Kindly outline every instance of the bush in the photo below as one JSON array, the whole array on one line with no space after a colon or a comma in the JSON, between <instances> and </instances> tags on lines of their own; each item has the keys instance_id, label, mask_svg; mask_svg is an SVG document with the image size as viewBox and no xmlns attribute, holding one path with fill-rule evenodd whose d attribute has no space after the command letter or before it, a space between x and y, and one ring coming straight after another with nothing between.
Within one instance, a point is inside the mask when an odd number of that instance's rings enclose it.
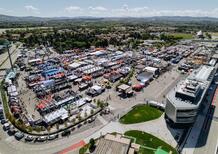
<instances>
[{"instance_id":1,"label":"bush","mask_svg":"<svg viewBox=\"0 0 218 154\"><path fill-rule=\"evenodd\" d=\"M26 129L28 132L32 132L33 130L34 129L30 126L27 126Z\"/></svg>"}]
</instances>

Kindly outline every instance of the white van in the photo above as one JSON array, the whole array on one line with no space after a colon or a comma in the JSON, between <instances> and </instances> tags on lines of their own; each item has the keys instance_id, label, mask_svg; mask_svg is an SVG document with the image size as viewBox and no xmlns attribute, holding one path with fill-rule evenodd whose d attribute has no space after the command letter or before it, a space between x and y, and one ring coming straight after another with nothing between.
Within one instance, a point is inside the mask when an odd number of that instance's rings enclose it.
<instances>
[{"instance_id":1,"label":"white van","mask_svg":"<svg viewBox=\"0 0 218 154\"><path fill-rule=\"evenodd\" d=\"M11 125L12 124L6 123L3 125L3 129L5 130L9 130Z\"/></svg>"}]
</instances>

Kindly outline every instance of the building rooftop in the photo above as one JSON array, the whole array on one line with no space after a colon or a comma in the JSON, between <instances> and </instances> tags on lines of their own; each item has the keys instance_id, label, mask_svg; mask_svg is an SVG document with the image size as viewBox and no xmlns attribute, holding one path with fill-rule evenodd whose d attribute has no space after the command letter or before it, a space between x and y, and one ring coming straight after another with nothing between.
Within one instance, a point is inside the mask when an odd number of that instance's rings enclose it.
<instances>
[{"instance_id":1,"label":"building rooftop","mask_svg":"<svg viewBox=\"0 0 218 154\"><path fill-rule=\"evenodd\" d=\"M186 79L181 81L168 93L167 98L178 108L187 109L191 107L192 108L198 108L198 107L202 101L203 98L212 81L215 71L214 72L214 67L210 66L203 65L198 69L193 71Z\"/></svg>"},{"instance_id":2,"label":"building rooftop","mask_svg":"<svg viewBox=\"0 0 218 154\"><path fill-rule=\"evenodd\" d=\"M188 80L188 79L184 81L179 83L178 85L177 83L177 86L175 90L176 92L176 97L178 97L182 99L184 98L185 99L193 103L194 103L201 90L201 86L200 86L199 82L198 82L194 80Z\"/></svg>"},{"instance_id":3,"label":"building rooftop","mask_svg":"<svg viewBox=\"0 0 218 154\"><path fill-rule=\"evenodd\" d=\"M213 72L214 67L210 67L210 66L203 65L199 70L193 72L189 77L189 78L198 80L199 81L206 82L204 81L211 80L209 78L211 74L212 70Z\"/></svg>"},{"instance_id":4,"label":"building rooftop","mask_svg":"<svg viewBox=\"0 0 218 154\"><path fill-rule=\"evenodd\" d=\"M116 135L116 136L108 134L105 137L100 139L99 142L99 143L95 151L95 154L127 154L130 147L131 140L123 137L120 135Z\"/></svg>"},{"instance_id":5,"label":"building rooftop","mask_svg":"<svg viewBox=\"0 0 218 154\"><path fill-rule=\"evenodd\" d=\"M139 80L141 82L145 83L151 79L153 78L153 73L149 72L143 72L139 74L138 73L137 80Z\"/></svg>"}]
</instances>

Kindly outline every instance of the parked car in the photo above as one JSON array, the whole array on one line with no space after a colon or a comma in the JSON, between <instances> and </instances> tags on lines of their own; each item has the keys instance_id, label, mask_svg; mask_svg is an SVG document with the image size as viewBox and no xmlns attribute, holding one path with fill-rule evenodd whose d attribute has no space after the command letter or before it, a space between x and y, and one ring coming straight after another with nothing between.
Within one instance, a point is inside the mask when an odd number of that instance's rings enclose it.
<instances>
[{"instance_id":1,"label":"parked car","mask_svg":"<svg viewBox=\"0 0 218 154\"><path fill-rule=\"evenodd\" d=\"M79 85L79 90L81 91L86 89L90 86L88 84L84 83L83 83Z\"/></svg>"},{"instance_id":2,"label":"parked car","mask_svg":"<svg viewBox=\"0 0 218 154\"><path fill-rule=\"evenodd\" d=\"M71 131L73 131L77 128L73 127L72 126Z\"/></svg>"},{"instance_id":3,"label":"parked car","mask_svg":"<svg viewBox=\"0 0 218 154\"><path fill-rule=\"evenodd\" d=\"M47 137L43 136L39 137L38 136L35 140L35 142L43 142L47 140Z\"/></svg>"},{"instance_id":4,"label":"parked car","mask_svg":"<svg viewBox=\"0 0 218 154\"><path fill-rule=\"evenodd\" d=\"M0 113L0 120L4 120L4 115Z\"/></svg>"},{"instance_id":5,"label":"parked car","mask_svg":"<svg viewBox=\"0 0 218 154\"><path fill-rule=\"evenodd\" d=\"M82 123L79 123L77 126L77 128L80 128L82 125Z\"/></svg>"},{"instance_id":6,"label":"parked car","mask_svg":"<svg viewBox=\"0 0 218 154\"><path fill-rule=\"evenodd\" d=\"M14 128L10 128L8 131L8 134L10 135L14 135L19 131Z\"/></svg>"},{"instance_id":7,"label":"parked car","mask_svg":"<svg viewBox=\"0 0 218 154\"><path fill-rule=\"evenodd\" d=\"M65 131L60 134L64 137L65 136L67 136L71 134L71 131L69 130L65 130Z\"/></svg>"},{"instance_id":8,"label":"parked car","mask_svg":"<svg viewBox=\"0 0 218 154\"><path fill-rule=\"evenodd\" d=\"M6 131L10 129L11 124L8 123L4 123L3 125L3 129Z\"/></svg>"},{"instance_id":9,"label":"parked car","mask_svg":"<svg viewBox=\"0 0 218 154\"><path fill-rule=\"evenodd\" d=\"M21 140L24 136L25 135L21 132L16 132L18 133L14 133L16 134L14 135L17 140Z\"/></svg>"},{"instance_id":10,"label":"parked car","mask_svg":"<svg viewBox=\"0 0 218 154\"><path fill-rule=\"evenodd\" d=\"M53 140L57 138L58 138L58 134L52 134L54 135L49 135L48 138L48 140Z\"/></svg>"},{"instance_id":11,"label":"parked car","mask_svg":"<svg viewBox=\"0 0 218 154\"><path fill-rule=\"evenodd\" d=\"M91 123L96 120L95 119L95 118L92 117L87 120L89 122L87 123Z\"/></svg>"},{"instance_id":12,"label":"parked car","mask_svg":"<svg viewBox=\"0 0 218 154\"><path fill-rule=\"evenodd\" d=\"M86 97L85 100L87 103L91 103L92 101L92 99L88 97Z\"/></svg>"},{"instance_id":13,"label":"parked car","mask_svg":"<svg viewBox=\"0 0 218 154\"><path fill-rule=\"evenodd\" d=\"M30 142L34 140L34 137L29 135L28 134L25 138L26 143L27 142Z\"/></svg>"},{"instance_id":14,"label":"parked car","mask_svg":"<svg viewBox=\"0 0 218 154\"><path fill-rule=\"evenodd\" d=\"M3 125L9 121L5 119L2 119L1 122L2 126Z\"/></svg>"},{"instance_id":15,"label":"parked car","mask_svg":"<svg viewBox=\"0 0 218 154\"><path fill-rule=\"evenodd\" d=\"M136 91L139 91L143 89L144 87L145 86L141 83L139 84L133 85L132 89Z\"/></svg>"}]
</instances>

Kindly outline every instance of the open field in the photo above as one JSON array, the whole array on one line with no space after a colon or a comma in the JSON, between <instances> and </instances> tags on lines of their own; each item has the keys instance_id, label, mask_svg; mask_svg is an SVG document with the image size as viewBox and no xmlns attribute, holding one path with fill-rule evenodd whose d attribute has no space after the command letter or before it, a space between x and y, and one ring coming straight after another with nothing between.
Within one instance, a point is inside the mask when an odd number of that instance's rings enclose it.
<instances>
[{"instance_id":1,"label":"open field","mask_svg":"<svg viewBox=\"0 0 218 154\"><path fill-rule=\"evenodd\" d=\"M159 118L162 114L162 111L159 110L155 108L151 107L147 105L139 105L141 106L137 106L132 109L132 110L122 117L121 116L120 122L124 124L130 124L144 122L155 119Z\"/></svg>"},{"instance_id":2,"label":"open field","mask_svg":"<svg viewBox=\"0 0 218 154\"><path fill-rule=\"evenodd\" d=\"M212 33L208 33L211 34L213 36L217 36L218 38L218 32L210 32Z\"/></svg>"},{"instance_id":3,"label":"open field","mask_svg":"<svg viewBox=\"0 0 218 154\"><path fill-rule=\"evenodd\" d=\"M168 144L154 136L145 132L135 130L131 130L126 132L125 133L124 135L132 137L136 139L136 143L141 145L142 146L143 146L148 148L143 148L141 147L139 153L142 154L148 154L152 153L154 154L154 151L151 149L156 149L160 147L164 150L168 152L172 151L173 154L177 154L176 150Z\"/></svg>"},{"instance_id":4,"label":"open field","mask_svg":"<svg viewBox=\"0 0 218 154\"><path fill-rule=\"evenodd\" d=\"M169 34L177 38L181 38L180 37L184 39L192 39L193 37L193 35L192 34L180 33L171 33Z\"/></svg>"}]
</instances>

